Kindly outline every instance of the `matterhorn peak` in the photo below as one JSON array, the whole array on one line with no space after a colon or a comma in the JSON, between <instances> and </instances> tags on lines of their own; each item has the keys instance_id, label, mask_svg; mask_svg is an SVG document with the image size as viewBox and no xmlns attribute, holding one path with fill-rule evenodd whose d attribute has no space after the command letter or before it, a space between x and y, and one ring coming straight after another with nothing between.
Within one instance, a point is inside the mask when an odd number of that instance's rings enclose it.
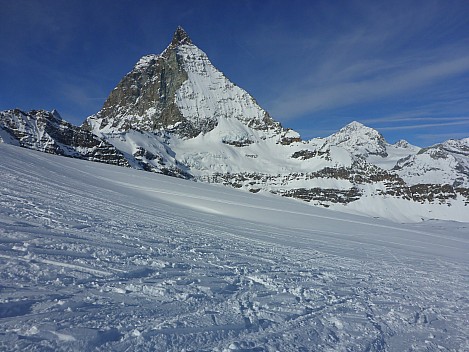
<instances>
[{"instance_id":1,"label":"matterhorn peak","mask_svg":"<svg viewBox=\"0 0 469 352\"><path fill-rule=\"evenodd\" d=\"M188 44L192 44L192 42L186 31L180 26L178 26L174 34L171 42L170 47L176 47L179 45Z\"/></svg>"},{"instance_id":2,"label":"matterhorn peak","mask_svg":"<svg viewBox=\"0 0 469 352\"><path fill-rule=\"evenodd\" d=\"M159 55L146 55L139 60L132 71L127 74L112 91L100 111L86 120L96 133L124 132L129 130L152 131L169 130L180 137L191 138L207 133L212 130L223 120L237 120L247 128L262 130L281 130L281 126L268 115L247 92L232 83L218 70L213 66L204 52L194 45L184 29L179 26L176 30L170 45Z\"/></svg>"}]
</instances>

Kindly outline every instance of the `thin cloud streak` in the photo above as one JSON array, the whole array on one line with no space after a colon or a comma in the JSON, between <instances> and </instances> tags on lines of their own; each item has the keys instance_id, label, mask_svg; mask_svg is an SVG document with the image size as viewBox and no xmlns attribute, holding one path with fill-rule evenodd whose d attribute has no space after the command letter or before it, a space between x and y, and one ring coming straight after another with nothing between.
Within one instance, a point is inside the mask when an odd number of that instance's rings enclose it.
<instances>
[{"instance_id":1,"label":"thin cloud streak","mask_svg":"<svg viewBox=\"0 0 469 352\"><path fill-rule=\"evenodd\" d=\"M445 60L431 64L418 68L402 70L383 77L361 81L347 82L341 82L331 86L321 87L313 87L306 91L303 89L299 90L294 88L295 92L277 99L277 103L273 105L272 111L275 115L287 120L301 116L307 113L311 114L325 109L341 107L354 104L367 102L384 97L407 93L411 90L437 83L449 77L460 74L469 73L469 56L449 61Z\"/></svg>"},{"instance_id":2,"label":"thin cloud streak","mask_svg":"<svg viewBox=\"0 0 469 352\"><path fill-rule=\"evenodd\" d=\"M440 98L442 93L450 90L456 93L462 89L447 81L469 73L469 34L462 36L448 36L448 28L463 26L460 14L453 8L441 2L425 2L425 6L418 6L414 3L406 5L394 3L365 3L358 1L352 1L348 4L351 11L346 23L337 23L342 29L335 32L327 32L320 36L321 26L315 27L316 21L312 25L319 34L312 40L309 32L293 34L279 45L276 29L273 25L267 32L269 36L263 33L251 40L256 43L262 43L257 54L267 53L268 57L282 57L275 54L279 47L291 54L291 60L299 63L292 66L291 62L278 72L278 85L283 88L268 97L265 104L271 114L284 121L297 119L329 110L378 102L402 97L406 101L421 101L423 96L428 100ZM327 14L325 20L333 18L337 10L331 4L332 12ZM273 61L281 66L281 62Z\"/></svg>"},{"instance_id":3,"label":"thin cloud streak","mask_svg":"<svg viewBox=\"0 0 469 352\"><path fill-rule=\"evenodd\" d=\"M464 121L469 122L469 116L459 117L414 117L386 117L376 118L364 119L360 119L361 123L366 124L382 124L396 122L407 122L409 121L414 122L435 121L439 121L445 123L452 121Z\"/></svg>"},{"instance_id":4,"label":"thin cloud streak","mask_svg":"<svg viewBox=\"0 0 469 352\"><path fill-rule=\"evenodd\" d=\"M444 122L442 123L424 124L406 125L402 126L398 126L380 127L379 130L388 131L392 131L405 130L414 129L425 128L438 127L457 126L462 125L466 126L467 124L467 120L462 121Z\"/></svg>"},{"instance_id":5,"label":"thin cloud streak","mask_svg":"<svg viewBox=\"0 0 469 352\"><path fill-rule=\"evenodd\" d=\"M467 139L467 133L459 133L455 133L427 134L417 134L415 137L420 140L424 141L429 140L427 141L439 140L443 141L451 139Z\"/></svg>"}]
</instances>

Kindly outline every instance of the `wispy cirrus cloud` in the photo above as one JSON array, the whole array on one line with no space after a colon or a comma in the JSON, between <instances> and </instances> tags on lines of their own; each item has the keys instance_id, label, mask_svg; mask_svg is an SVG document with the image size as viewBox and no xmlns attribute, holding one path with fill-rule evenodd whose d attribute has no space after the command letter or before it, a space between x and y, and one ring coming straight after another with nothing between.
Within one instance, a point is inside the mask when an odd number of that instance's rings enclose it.
<instances>
[{"instance_id":1,"label":"wispy cirrus cloud","mask_svg":"<svg viewBox=\"0 0 469 352\"><path fill-rule=\"evenodd\" d=\"M463 132L459 133L457 132L453 132L451 133L438 133L434 134L432 133L422 134L418 134L414 137L418 140L422 141L424 146L425 145L429 145L435 142L435 140L440 142L451 139L459 139L468 138L467 134Z\"/></svg>"},{"instance_id":2,"label":"wispy cirrus cloud","mask_svg":"<svg viewBox=\"0 0 469 352\"><path fill-rule=\"evenodd\" d=\"M453 124L457 122L462 124L467 123L469 124L469 116L442 117L421 116L415 115L413 116L406 115L402 116L388 116L373 118L360 119L361 122L365 124L390 124L394 123L417 122L421 123L430 122L439 123L442 125L449 124Z\"/></svg>"},{"instance_id":3,"label":"wispy cirrus cloud","mask_svg":"<svg viewBox=\"0 0 469 352\"><path fill-rule=\"evenodd\" d=\"M281 116L294 118L309 113L315 113L322 110L360 103L366 103L384 97L407 93L415 89L438 83L454 75L469 73L469 56L452 60L443 60L416 68L399 68L385 75L361 79L336 80L332 83L307 88L299 87L290 89L288 93L277 98L273 105L273 110L277 116Z\"/></svg>"},{"instance_id":4,"label":"wispy cirrus cloud","mask_svg":"<svg viewBox=\"0 0 469 352\"><path fill-rule=\"evenodd\" d=\"M469 122L469 117L463 119L446 121L442 121L441 118L438 122L432 123L423 123L407 125L380 127L379 129L383 131L391 131L408 130L415 129L430 128L437 127L460 126L466 126Z\"/></svg>"},{"instance_id":5,"label":"wispy cirrus cloud","mask_svg":"<svg viewBox=\"0 0 469 352\"><path fill-rule=\"evenodd\" d=\"M283 120L294 119L333 109L401 98L407 101L414 99L417 103L422 97L439 99L444 90L461 90L464 85L459 77L466 77L466 84L469 79L469 34L449 35L458 28L462 16L456 16L452 8L439 1L427 1L424 6L417 6L415 2L408 6L403 4L386 6L365 4L352 1L351 15L341 29L334 32L325 32L321 40L313 39L297 34L291 38L290 42L281 41L281 46L294 55L293 59L306 59L294 65L289 65L279 69L279 85L283 88L276 94L272 94L267 103L269 111ZM263 35L264 46L268 46L268 37ZM319 37L322 28L320 24L316 29ZM272 35L272 41L277 41L275 31ZM332 8L332 12L339 10Z\"/></svg>"}]
</instances>

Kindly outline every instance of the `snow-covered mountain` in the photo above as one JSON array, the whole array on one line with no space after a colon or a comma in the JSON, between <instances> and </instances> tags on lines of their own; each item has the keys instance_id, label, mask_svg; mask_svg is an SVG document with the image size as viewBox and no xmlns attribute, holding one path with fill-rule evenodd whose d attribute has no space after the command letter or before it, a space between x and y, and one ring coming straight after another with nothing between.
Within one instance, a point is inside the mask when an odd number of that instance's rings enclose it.
<instances>
[{"instance_id":1,"label":"snow-covered mountain","mask_svg":"<svg viewBox=\"0 0 469 352\"><path fill-rule=\"evenodd\" d=\"M298 133L284 127L269 116L247 92L232 83L212 65L205 53L196 46L182 28L178 27L169 46L159 55L148 55L141 58L112 91L100 111L86 119L82 126L76 127L64 123L52 125L57 129L85 133L91 139L113 148L125 158L126 166L205 182L225 184L255 193L271 193L303 200L335 209L403 220L412 220L430 218L464 220L469 200L469 166L468 139L447 142L423 150L404 141L391 145L375 130L356 122L351 123L329 137L302 141ZM51 152L55 148L45 147L46 143L18 143L26 137L13 133L5 116L11 116L11 111L3 113L0 128L4 141ZM16 111L17 121L28 120L28 114ZM82 157L78 154L61 152L60 154ZM408 212L413 206L420 210Z\"/></svg>"},{"instance_id":2,"label":"snow-covered mountain","mask_svg":"<svg viewBox=\"0 0 469 352\"><path fill-rule=\"evenodd\" d=\"M396 163L394 169L398 173L410 184L427 183L444 183L452 185L455 187L465 188L469 188L469 138L458 140L451 140L426 148L421 149L418 153L403 158Z\"/></svg>"},{"instance_id":3,"label":"snow-covered mountain","mask_svg":"<svg viewBox=\"0 0 469 352\"><path fill-rule=\"evenodd\" d=\"M365 157L372 155L383 157L387 157L388 155L386 148L387 143L382 135L377 131L358 122L354 121L335 133L325 139L329 144L343 147L355 155L361 155Z\"/></svg>"},{"instance_id":4,"label":"snow-covered mountain","mask_svg":"<svg viewBox=\"0 0 469 352\"><path fill-rule=\"evenodd\" d=\"M214 129L222 119L238 120L252 129L261 130L281 130L280 124L274 121L255 101L249 94L229 81L224 75L213 66L204 52L194 45L185 31L178 27L169 46L159 55L147 55L140 59L131 71L121 81L111 93L100 112L88 118L86 122L96 133L123 132L133 129L152 132L161 129L168 129L182 137L191 138Z\"/></svg>"}]
</instances>

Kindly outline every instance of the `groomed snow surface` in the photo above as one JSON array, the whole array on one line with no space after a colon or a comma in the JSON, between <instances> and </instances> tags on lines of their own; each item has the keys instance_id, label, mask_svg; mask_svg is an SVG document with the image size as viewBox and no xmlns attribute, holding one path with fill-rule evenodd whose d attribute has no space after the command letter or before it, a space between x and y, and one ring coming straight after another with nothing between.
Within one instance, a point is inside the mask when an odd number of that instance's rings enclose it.
<instances>
[{"instance_id":1,"label":"groomed snow surface","mask_svg":"<svg viewBox=\"0 0 469 352\"><path fill-rule=\"evenodd\" d=\"M469 351L469 255L469 223L430 221L417 224L402 224L330 211L288 199L251 194L223 187L191 182L140 171L54 156L2 144L0 150L0 351L83 351L87 350L114 351Z\"/></svg>"}]
</instances>

